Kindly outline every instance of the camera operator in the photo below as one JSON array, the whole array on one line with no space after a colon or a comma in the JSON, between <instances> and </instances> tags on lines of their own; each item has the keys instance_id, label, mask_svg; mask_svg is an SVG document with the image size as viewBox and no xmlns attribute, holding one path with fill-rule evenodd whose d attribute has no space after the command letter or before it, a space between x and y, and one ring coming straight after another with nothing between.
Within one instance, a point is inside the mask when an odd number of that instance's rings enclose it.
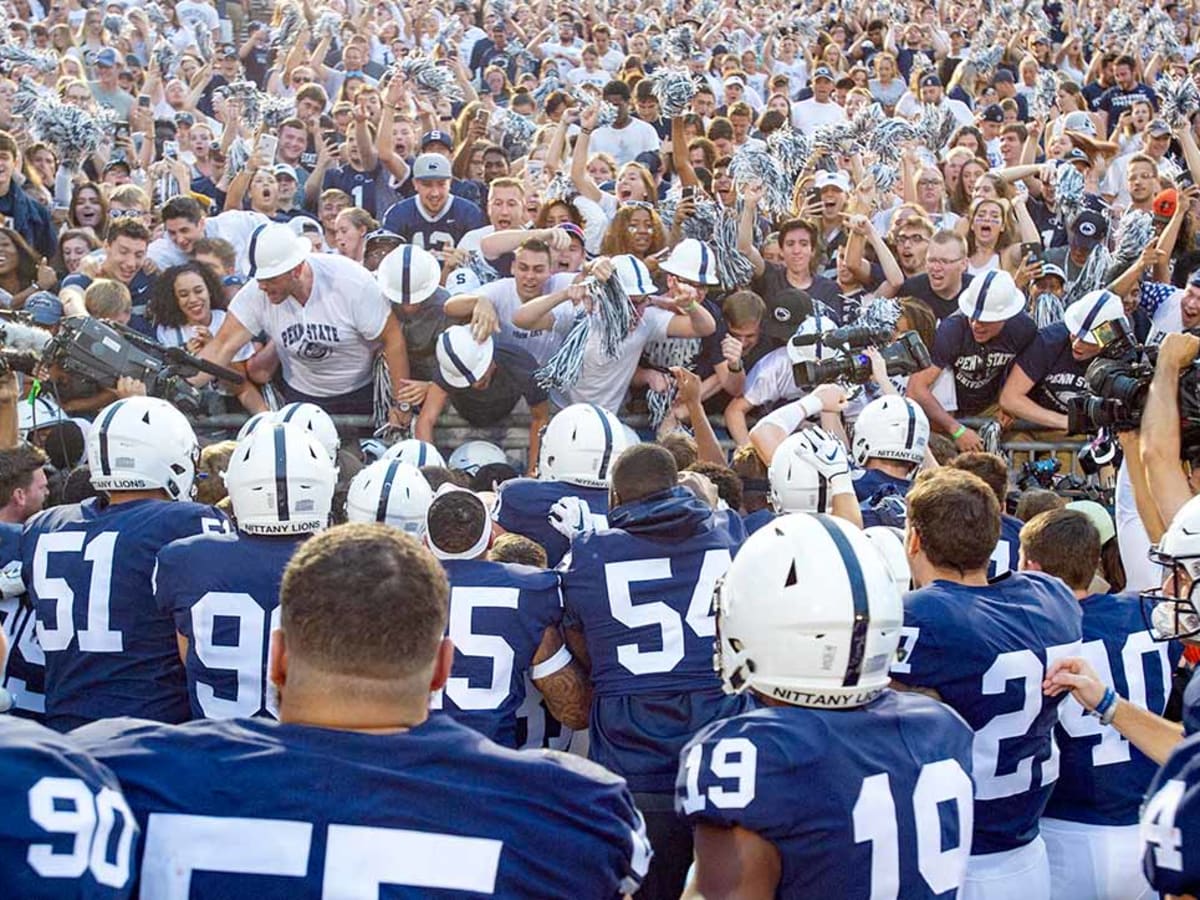
<instances>
[{"instance_id":1,"label":"camera operator","mask_svg":"<svg viewBox=\"0 0 1200 900\"><path fill-rule=\"evenodd\" d=\"M1070 399L1087 394L1086 370L1089 362L1104 350L1092 331L1105 323L1126 319L1121 298L1109 290L1089 292L1067 308L1062 321L1041 328L1031 343L1019 356L1004 383L999 400L1001 409L1010 416L1065 434L1069 431L1068 406Z\"/></svg>"},{"instance_id":2,"label":"camera operator","mask_svg":"<svg viewBox=\"0 0 1200 900\"><path fill-rule=\"evenodd\" d=\"M1158 520L1144 521L1151 542L1157 542L1165 529L1164 524L1172 522L1179 511L1194 495L1200 473L1193 467L1185 469L1181 462L1182 440L1179 394L1181 374L1195 362L1200 346L1200 337L1185 333L1166 334L1159 347L1157 359L1142 418L1140 432L1145 435L1152 435L1154 439L1141 441L1140 456L1145 471L1146 485ZM1144 504L1139 503L1139 512Z\"/></svg>"},{"instance_id":3,"label":"camera operator","mask_svg":"<svg viewBox=\"0 0 1200 900\"><path fill-rule=\"evenodd\" d=\"M996 270L973 279L958 299L959 312L940 321L931 353L932 365L910 377L907 394L923 408L932 425L950 436L962 452L983 450L982 440L975 431L959 423L934 392L934 384L944 370L951 370L957 398L957 413L970 416L987 415L993 412L1012 361L1031 343L1037 332L1033 319L1024 312L1025 298L1007 272Z\"/></svg>"}]
</instances>

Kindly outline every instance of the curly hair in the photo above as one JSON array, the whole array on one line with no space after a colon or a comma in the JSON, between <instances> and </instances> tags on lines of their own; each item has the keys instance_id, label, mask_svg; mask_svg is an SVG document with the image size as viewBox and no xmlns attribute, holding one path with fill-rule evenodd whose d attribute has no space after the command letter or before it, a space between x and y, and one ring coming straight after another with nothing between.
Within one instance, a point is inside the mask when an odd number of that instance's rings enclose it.
<instances>
[{"instance_id":1,"label":"curly hair","mask_svg":"<svg viewBox=\"0 0 1200 900\"><path fill-rule=\"evenodd\" d=\"M652 257L666 247L666 233L661 219L657 211L648 205L636 204L626 204L619 208L606 231L602 242L601 253L605 256L633 253L630 241L630 228L633 215L640 212L648 213L651 219L652 233L651 245L643 257Z\"/></svg>"},{"instance_id":2,"label":"curly hair","mask_svg":"<svg viewBox=\"0 0 1200 900\"><path fill-rule=\"evenodd\" d=\"M181 327L188 323L175 295L175 284L179 276L190 273L197 275L203 280L208 291L210 308L221 309L225 306L224 290L219 279L209 266L192 261L168 269L156 279L154 293L149 304L148 312L151 319L155 324L167 327Z\"/></svg>"}]
</instances>

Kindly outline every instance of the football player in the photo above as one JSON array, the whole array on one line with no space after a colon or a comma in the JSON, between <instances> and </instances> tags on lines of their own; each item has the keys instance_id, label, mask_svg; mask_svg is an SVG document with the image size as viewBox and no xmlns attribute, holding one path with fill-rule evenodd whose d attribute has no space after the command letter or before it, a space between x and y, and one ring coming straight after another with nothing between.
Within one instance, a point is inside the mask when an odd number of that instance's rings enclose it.
<instances>
[{"instance_id":1,"label":"football player","mask_svg":"<svg viewBox=\"0 0 1200 900\"><path fill-rule=\"evenodd\" d=\"M1141 803L1157 766L1115 730L1073 703L1062 706L1055 738L1061 753L1060 776L1053 789L1040 825L1050 863L1053 896L1087 898L1139 898L1150 891L1137 863L1141 853L1137 822ZM1106 675L1105 684L1155 713L1162 714L1171 691L1171 674L1180 654L1178 646L1155 641L1145 626L1137 598L1089 593L1088 587L1100 558L1099 532L1084 513L1061 508L1034 516L1021 530L1021 571L1041 571L1064 580L1082 606L1083 657Z\"/></svg>"},{"instance_id":2,"label":"football player","mask_svg":"<svg viewBox=\"0 0 1200 900\"><path fill-rule=\"evenodd\" d=\"M569 549L571 535L607 527L608 491L611 470L618 456L629 444L625 428L614 415L594 404L575 404L562 410L551 419L542 438L537 479L521 478L506 481L498 487L493 517L501 529L526 536L545 547L550 567L557 566ZM555 505L567 497L579 498L581 503Z\"/></svg>"},{"instance_id":3,"label":"football player","mask_svg":"<svg viewBox=\"0 0 1200 900\"><path fill-rule=\"evenodd\" d=\"M428 896L434 892L514 897L545 896L603 900L635 891L651 855L640 816L622 779L584 761L551 752L530 754L504 749L447 716L429 717L429 694L444 687L455 655L446 631L449 589L439 562L410 536L381 524L346 524L323 532L301 545L285 572L280 594L281 621L272 646L271 675L279 690L279 722L263 718L193 722L179 726L98 722L74 736L115 772L145 836L138 883L143 897L249 897L254 898Z\"/></svg>"},{"instance_id":4,"label":"football player","mask_svg":"<svg viewBox=\"0 0 1200 900\"><path fill-rule=\"evenodd\" d=\"M835 436L819 427L804 428L788 437L775 449L768 471L771 505L777 514L798 513L829 513L842 518L861 528L862 517L852 484L846 449Z\"/></svg>"},{"instance_id":5,"label":"football player","mask_svg":"<svg viewBox=\"0 0 1200 900\"><path fill-rule=\"evenodd\" d=\"M5 774L0 783L0 864L5 896L51 900L119 900L132 896L134 856L140 832L113 773L64 737L41 725L9 716L0 716L0 766ZM0 659L6 650L4 634L0 631Z\"/></svg>"},{"instance_id":6,"label":"football player","mask_svg":"<svg viewBox=\"0 0 1200 900\"><path fill-rule=\"evenodd\" d=\"M1008 488L1008 467L1004 458L998 454L980 451L973 451L958 454L949 461L948 466L977 475L990 487L997 499L1001 513L1000 534L989 560L988 578L992 579L1011 571L1016 571L1019 565L1020 535L1024 522L1005 512Z\"/></svg>"},{"instance_id":7,"label":"football player","mask_svg":"<svg viewBox=\"0 0 1200 900\"><path fill-rule=\"evenodd\" d=\"M1167 897L1182 900L1193 900L1200 895L1200 768L1200 738L1193 736L1178 746L1155 777L1150 787L1141 817L1141 831L1144 848L1143 863L1144 871L1152 887Z\"/></svg>"},{"instance_id":8,"label":"football player","mask_svg":"<svg viewBox=\"0 0 1200 900\"><path fill-rule=\"evenodd\" d=\"M9 711L14 715L41 721L45 709L44 686L44 657L36 637L36 618L21 578L20 540L23 523L42 510L48 491L45 469L48 459L43 451L31 444L23 443L18 446L0 451L0 587L0 625L8 640L8 656L0 655L0 704L9 704Z\"/></svg>"},{"instance_id":9,"label":"football player","mask_svg":"<svg viewBox=\"0 0 1200 900\"><path fill-rule=\"evenodd\" d=\"M1061 580L1038 572L1009 573L990 584L987 578L988 559L1000 533L1000 508L993 491L979 478L967 472L946 468L920 474L909 492L906 549L917 590L905 595L901 649L891 671L896 682L933 694L957 711L975 731L973 774L975 785L974 835L963 895L970 900L1049 900L1051 872L1037 825L1059 771L1059 759L1052 739L1059 698L1044 697L1040 687L1046 670L1056 659L1079 655L1082 634L1080 605Z\"/></svg>"},{"instance_id":10,"label":"football player","mask_svg":"<svg viewBox=\"0 0 1200 900\"><path fill-rule=\"evenodd\" d=\"M895 394L887 394L867 404L854 422L851 448L854 464L859 467L853 475L853 489L860 506L864 526L904 527L907 510L904 498L919 467L936 468L937 464L928 451L930 428L926 414L914 401Z\"/></svg>"},{"instance_id":11,"label":"football player","mask_svg":"<svg viewBox=\"0 0 1200 900\"><path fill-rule=\"evenodd\" d=\"M690 827L675 817L672 797L679 751L698 729L716 720L748 709L750 698L726 696L712 668L714 623L710 605L714 587L745 537L739 516L727 511L716 511L681 485L673 456L661 446L643 444L624 450L613 466L608 520L610 528L575 537L563 579L567 638L573 654L589 668L594 692L590 722L590 757L626 778L644 813L658 857L642 890L645 898L678 897L692 853Z\"/></svg>"},{"instance_id":12,"label":"football player","mask_svg":"<svg viewBox=\"0 0 1200 900\"><path fill-rule=\"evenodd\" d=\"M484 502L473 492L443 487L427 511L426 543L443 565L451 586L448 636L455 646L454 663L444 691L435 696L431 705L502 745L515 748L523 746L527 735L520 734L520 711L526 696L526 674L543 697L553 718L573 729L587 728L590 691L586 677L563 642L561 631L562 605L558 575L551 571L487 561L492 529Z\"/></svg>"},{"instance_id":13,"label":"football player","mask_svg":"<svg viewBox=\"0 0 1200 900\"><path fill-rule=\"evenodd\" d=\"M185 416L163 399L130 396L102 409L88 435L87 452L91 483L102 495L77 504L55 507L30 518L21 536L22 575L37 613L37 637L46 657L46 724L62 732L104 717L133 716L165 722L182 722L190 718L190 706L171 616L155 607L152 577L158 551L174 540L195 534L228 531L228 521L218 509L189 502L199 450L196 437Z\"/></svg>"},{"instance_id":14,"label":"football player","mask_svg":"<svg viewBox=\"0 0 1200 900\"><path fill-rule=\"evenodd\" d=\"M180 654L185 666L193 718L227 718L276 714L276 708L267 678L268 644L279 619L278 592L283 570L301 542L327 526L338 473L325 447L312 432L296 424L269 423L259 427L237 444L224 477L236 524L237 533L201 534L174 541L159 552L155 580L155 603L175 621Z\"/></svg>"},{"instance_id":15,"label":"football player","mask_svg":"<svg viewBox=\"0 0 1200 900\"><path fill-rule=\"evenodd\" d=\"M396 457L377 460L359 471L351 482L346 501L346 520L353 522L376 522L386 524L406 532L418 539L424 534L426 514L434 495L428 482L418 468Z\"/></svg>"},{"instance_id":16,"label":"football player","mask_svg":"<svg viewBox=\"0 0 1200 900\"><path fill-rule=\"evenodd\" d=\"M683 750L676 788L676 809L696 829L696 869L687 897L951 897L962 884L972 837L971 730L956 713L925 696L888 690L888 669L898 646L903 609L889 570L866 536L845 521L824 515L794 514L780 517L748 538L716 592L718 665L726 692L753 694L761 708L707 726ZM820 790L797 790L796 776Z\"/></svg>"}]
</instances>

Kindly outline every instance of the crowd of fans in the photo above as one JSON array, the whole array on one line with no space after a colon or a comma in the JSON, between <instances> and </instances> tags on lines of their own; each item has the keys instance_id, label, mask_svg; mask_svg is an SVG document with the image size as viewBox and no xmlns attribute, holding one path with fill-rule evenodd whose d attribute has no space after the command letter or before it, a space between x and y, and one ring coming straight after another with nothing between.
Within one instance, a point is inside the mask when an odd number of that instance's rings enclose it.
<instances>
[{"instance_id":1,"label":"crowd of fans","mask_svg":"<svg viewBox=\"0 0 1200 900\"><path fill-rule=\"evenodd\" d=\"M966 897L972 900L1200 895L1200 644L1200 501L1192 501L1200 445L1200 6L1084 0L796 3L277 0L270 8L234 0L9 0L0 36L0 350L0 651L1 894L36 897L415 896ZM113 360L134 349L172 364L172 381L93 372L56 352L95 321Z\"/></svg>"}]
</instances>

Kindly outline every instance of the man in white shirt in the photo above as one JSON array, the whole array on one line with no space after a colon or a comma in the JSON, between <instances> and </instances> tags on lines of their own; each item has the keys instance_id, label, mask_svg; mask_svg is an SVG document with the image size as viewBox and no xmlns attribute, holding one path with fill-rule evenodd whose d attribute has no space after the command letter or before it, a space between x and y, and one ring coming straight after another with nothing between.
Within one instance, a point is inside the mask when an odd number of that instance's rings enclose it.
<instances>
[{"instance_id":1,"label":"man in white shirt","mask_svg":"<svg viewBox=\"0 0 1200 900\"><path fill-rule=\"evenodd\" d=\"M536 48L535 53L541 60L554 60L561 78L565 79L569 71L580 63L583 41L576 36L574 19L568 14L562 14L557 21L557 40L540 43Z\"/></svg>"},{"instance_id":2,"label":"man in white shirt","mask_svg":"<svg viewBox=\"0 0 1200 900\"><path fill-rule=\"evenodd\" d=\"M597 49L601 66L612 75L619 70L625 59L625 54L620 48L612 44L611 32L608 25L602 23L592 27L591 38Z\"/></svg>"},{"instance_id":3,"label":"man in white shirt","mask_svg":"<svg viewBox=\"0 0 1200 900\"><path fill-rule=\"evenodd\" d=\"M602 89L611 79L611 74L601 66L597 47L593 44L585 44L582 51L582 65L572 69L567 73L566 80L570 85L575 86L590 84Z\"/></svg>"},{"instance_id":4,"label":"man in white shirt","mask_svg":"<svg viewBox=\"0 0 1200 900\"><path fill-rule=\"evenodd\" d=\"M612 155L619 166L635 160L640 153L659 149L662 142L652 125L630 116L631 90L625 82L614 80L606 83L602 99L616 108L617 114L612 125L596 128L592 134L589 147L592 153L606 152Z\"/></svg>"},{"instance_id":5,"label":"man in white shirt","mask_svg":"<svg viewBox=\"0 0 1200 900\"><path fill-rule=\"evenodd\" d=\"M381 350L387 363L394 396L400 396L409 372L407 349L401 327L373 276L355 261L337 255L313 255L309 241L294 234L288 225L272 223L255 233L249 255L255 275L231 301L224 323L200 356L219 365L227 366L236 352L255 335L265 333L276 347L282 369L284 395L288 401L314 402L331 414L370 414L373 410L373 373L376 351ZM395 408L389 411L389 420L400 426L408 416Z\"/></svg>"},{"instance_id":6,"label":"man in white shirt","mask_svg":"<svg viewBox=\"0 0 1200 900\"><path fill-rule=\"evenodd\" d=\"M813 97L793 104L792 111L792 124L794 128L810 135L822 126L843 121L847 118L844 109L833 100L835 81L833 73L829 68L822 66L814 70L812 82Z\"/></svg>"},{"instance_id":7,"label":"man in white shirt","mask_svg":"<svg viewBox=\"0 0 1200 900\"><path fill-rule=\"evenodd\" d=\"M487 209L489 224L467 232L459 242L456 249L460 251L480 251L483 238L498 231L506 231L523 227L526 223L525 198L526 194L524 184L517 178L503 177L494 180L489 187Z\"/></svg>"},{"instance_id":8,"label":"man in white shirt","mask_svg":"<svg viewBox=\"0 0 1200 900\"><path fill-rule=\"evenodd\" d=\"M939 77L934 74L928 74L920 79L920 98L922 103L932 105L943 105L949 109L954 116L958 125L975 125L974 117L970 109L963 102L945 96L943 85Z\"/></svg>"},{"instance_id":9,"label":"man in white shirt","mask_svg":"<svg viewBox=\"0 0 1200 900\"><path fill-rule=\"evenodd\" d=\"M199 202L190 197L180 195L172 198L162 207L162 218L165 235L152 241L147 249L147 256L161 269L181 264L191 258L193 242L201 237L220 238L227 241L238 250L236 273L249 276L250 262L248 255L252 236L255 230L269 221L265 214L247 210L231 210L212 217L205 216Z\"/></svg>"}]
</instances>

